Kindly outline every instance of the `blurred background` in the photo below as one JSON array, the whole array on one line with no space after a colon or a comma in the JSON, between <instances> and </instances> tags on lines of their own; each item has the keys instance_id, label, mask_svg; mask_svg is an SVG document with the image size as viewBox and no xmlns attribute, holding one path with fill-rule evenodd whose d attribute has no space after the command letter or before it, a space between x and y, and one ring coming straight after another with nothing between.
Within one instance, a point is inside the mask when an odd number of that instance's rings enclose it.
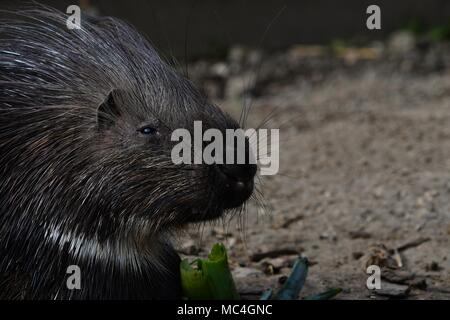
<instances>
[{"instance_id":1,"label":"blurred background","mask_svg":"<svg viewBox=\"0 0 450 320\"><path fill-rule=\"evenodd\" d=\"M95 14L116 16L131 23L142 32L146 34L161 51L184 58L186 54L191 58L224 57L231 46L238 45L252 46L267 50L282 50L298 43L319 44L328 44L343 39L357 43L363 43L371 40L382 39L398 29L406 29L420 33L429 32L436 38L448 35L450 4L447 0L430 0L425 2L420 0L388 1L347 0L341 3L329 0L288 0L284 1L272 0L187 0L183 1L169 0L133 0L112 2L108 0L43 0L37 2L47 4L64 11L70 4L79 4L82 9ZM366 8L374 3L382 8L382 29L369 32L366 27ZM20 0L1 0L6 4L27 3ZM184 52L186 39L188 43L188 53ZM268 32L262 36L270 25Z\"/></svg>"},{"instance_id":2,"label":"blurred background","mask_svg":"<svg viewBox=\"0 0 450 320\"><path fill-rule=\"evenodd\" d=\"M82 11L97 15L111 15L126 20L146 35L168 61L194 81L213 101L238 118L244 105L249 111L247 127L263 126L280 129L280 173L272 177L263 177L257 182L260 191L241 216L212 225L195 227L179 240L179 251L186 256L205 256L212 243L219 241L226 243L238 287L244 297L257 297L265 288L282 285L298 253L310 258L311 267L304 294L319 292L331 287L343 287L342 299L450 299L450 285L450 4L449 0L369 1L357 0L337 1L219 0L79 1ZM372 264L382 266L383 290L369 291L366 287L366 267ZM368 30L366 8L374 3L381 8L381 30ZM64 11L73 1L41 1Z\"/></svg>"}]
</instances>

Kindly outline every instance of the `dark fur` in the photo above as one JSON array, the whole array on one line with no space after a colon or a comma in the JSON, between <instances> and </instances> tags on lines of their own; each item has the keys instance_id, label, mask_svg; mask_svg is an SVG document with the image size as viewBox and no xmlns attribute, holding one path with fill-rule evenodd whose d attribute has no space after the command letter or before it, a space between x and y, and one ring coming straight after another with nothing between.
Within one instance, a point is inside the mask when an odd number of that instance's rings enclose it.
<instances>
[{"instance_id":1,"label":"dark fur","mask_svg":"<svg viewBox=\"0 0 450 320\"><path fill-rule=\"evenodd\" d=\"M189 222L214 218L225 210L215 183L216 175L209 166L177 166L172 164L170 134L177 127L191 128L194 120L202 120L205 126L223 129L239 127L237 123L211 104L185 79L176 73L160 59L154 49L134 29L115 19L109 18L94 21L82 20L82 30L67 30L65 14L41 8L16 11L12 19L0 21L0 299L71 299L176 298L180 296L178 265L180 260L168 241L171 232ZM82 274L82 290L67 290L66 285L66 267L74 264L80 266ZM158 133L150 137L142 136L136 129L149 124L158 129Z\"/></svg>"}]
</instances>

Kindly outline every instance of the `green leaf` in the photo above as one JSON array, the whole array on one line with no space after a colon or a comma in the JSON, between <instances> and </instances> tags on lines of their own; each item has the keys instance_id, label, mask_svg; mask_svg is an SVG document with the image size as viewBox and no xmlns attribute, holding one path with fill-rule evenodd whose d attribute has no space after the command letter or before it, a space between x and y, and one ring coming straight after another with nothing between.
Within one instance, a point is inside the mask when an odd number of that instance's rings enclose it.
<instances>
[{"instance_id":1,"label":"green leaf","mask_svg":"<svg viewBox=\"0 0 450 320\"><path fill-rule=\"evenodd\" d=\"M273 290L271 289L269 289L264 292L263 293L260 298L260 300L270 300L273 294Z\"/></svg>"},{"instance_id":2,"label":"green leaf","mask_svg":"<svg viewBox=\"0 0 450 320\"><path fill-rule=\"evenodd\" d=\"M189 299L198 300L208 299L219 300L236 300L240 298L235 286L228 264L228 260L225 247L221 244L215 244L212 249L207 259L199 259L193 262L197 266L194 268L187 260L183 260L180 265L183 295Z\"/></svg>"},{"instance_id":3,"label":"green leaf","mask_svg":"<svg viewBox=\"0 0 450 320\"><path fill-rule=\"evenodd\" d=\"M333 298L341 292L342 292L342 289L340 288L334 288L325 292L310 296L304 298L304 300L329 300Z\"/></svg>"},{"instance_id":4,"label":"green leaf","mask_svg":"<svg viewBox=\"0 0 450 320\"><path fill-rule=\"evenodd\" d=\"M305 258L299 257L296 261L294 265L293 269L290 275L278 293L275 299L278 300L294 300L298 299L299 294L305 283L308 271L308 260Z\"/></svg>"}]
</instances>

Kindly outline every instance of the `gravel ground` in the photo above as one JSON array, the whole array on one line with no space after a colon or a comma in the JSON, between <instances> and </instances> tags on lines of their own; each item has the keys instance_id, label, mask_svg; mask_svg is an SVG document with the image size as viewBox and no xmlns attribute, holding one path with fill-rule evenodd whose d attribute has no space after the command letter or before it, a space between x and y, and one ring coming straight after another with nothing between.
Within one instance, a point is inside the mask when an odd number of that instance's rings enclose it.
<instances>
[{"instance_id":1,"label":"gravel ground","mask_svg":"<svg viewBox=\"0 0 450 320\"><path fill-rule=\"evenodd\" d=\"M280 173L272 177L262 177L260 185L264 198L265 208L253 201L248 206L244 218L193 229L178 245L185 255L204 256L214 242L224 242L229 250L230 261L239 290L244 298L255 298L267 287L276 288L283 282L298 254L308 257L311 264L308 278L302 296L323 291L334 286L345 289L337 299L381 299L396 297L411 299L450 299L450 68L448 64L450 53L448 45L444 48L393 54L373 48L357 51L348 49L342 54L324 55L310 48L297 48L270 58L263 58L260 81L254 81L247 87L257 92L252 105L248 127L255 127L276 107L276 112L269 124L269 128L281 128ZM239 70L212 84L213 93L220 96L217 102L230 113L238 115L243 101L233 94L245 71ZM366 268L370 263L382 266L383 287L387 293L368 291ZM299 64L288 63L285 72L277 62L297 52ZM211 82L199 81L211 93ZM438 50L439 55L430 58Z\"/></svg>"}]
</instances>

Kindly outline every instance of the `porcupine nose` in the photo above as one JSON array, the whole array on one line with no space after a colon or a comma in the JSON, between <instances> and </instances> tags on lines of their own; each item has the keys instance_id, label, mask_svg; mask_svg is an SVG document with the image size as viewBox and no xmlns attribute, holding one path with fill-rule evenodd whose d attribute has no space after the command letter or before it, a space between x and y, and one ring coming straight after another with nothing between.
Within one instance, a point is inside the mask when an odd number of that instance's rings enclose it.
<instances>
[{"instance_id":1,"label":"porcupine nose","mask_svg":"<svg viewBox=\"0 0 450 320\"><path fill-rule=\"evenodd\" d=\"M235 164L233 165L219 165L218 170L223 183L221 196L223 203L225 209L235 208L241 205L250 197L253 192L254 186L254 178L257 168L255 164Z\"/></svg>"},{"instance_id":2,"label":"porcupine nose","mask_svg":"<svg viewBox=\"0 0 450 320\"><path fill-rule=\"evenodd\" d=\"M257 166L254 162L249 160L253 158L249 146L248 141L246 141L245 151L245 162L242 164L237 163L236 157L233 164L226 164L217 165L217 169L221 187L220 189L221 193L220 196L222 200L224 208L227 209L235 208L240 206L252 195L254 188L254 180L257 170Z\"/></svg>"}]
</instances>

